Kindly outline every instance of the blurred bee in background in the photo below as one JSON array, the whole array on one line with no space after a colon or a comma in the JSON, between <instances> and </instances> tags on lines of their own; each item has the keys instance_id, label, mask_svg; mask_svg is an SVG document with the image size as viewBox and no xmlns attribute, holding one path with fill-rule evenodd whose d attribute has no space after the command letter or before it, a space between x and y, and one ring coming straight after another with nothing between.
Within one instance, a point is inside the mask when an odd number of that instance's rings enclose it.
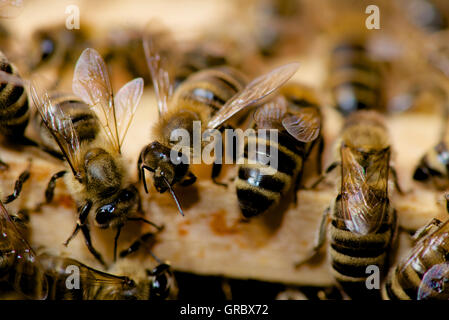
<instances>
[{"instance_id":1,"label":"blurred bee in background","mask_svg":"<svg viewBox=\"0 0 449 320\"><path fill-rule=\"evenodd\" d=\"M376 265L383 274L387 271L389 254L393 246L397 225L396 211L391 207L388 192L388 183L390 171L390 144L387 130L382 117L373 111L359 111L350 116L346 122L341 135L340 152L341 163L335 162L327 169L328 173L339 165L341 169L341 189L335 201L332 216L329 207L325 212L320 228L318 242L312 253L311 258L315 255L323 245L326 239L327 226L330 221L330 253L332 264L332 273L347 294L353 298L358 298L372 295L376 296L379 292L367 289L365 283L368 276L366 270L368 265ZM296 265L302 265L310 256Z\"/></svg>"},{"instance_id":2,"label":"blurred bee in background","mask_svg":"<svg viewBox=\"0 0 449 320\"><path fill-rule=\"evenodd\" d=\"M358 37L354 36L346 39L338 43L332 50L330 67L328 79L329 85L337 108L344 116L358 110L368 109L380 111L384 111L382 97L382 87L383 79L382 70L380 64L370 56L364 37Z\"/></svg>"},{"instance_id":3,"label":"blurred bee in background","mask_svg":"<svg viewBox=\"0 0 449 320\"><path fill-rule=\"evenodd\" d=\"M76 65L73 80L73 90L95 113L99 120L101 126L104 130L88 143L81 144L79 135L71 118L63 112L59 104L52 102L48 94L38 89L35 84L31 86L31 94L44 123L60 148L72 173L67 175L67 170L59 172L52 177L45 193L53 192L56 180L65 176L65 182L78 207L78 218L76 226L72 234L65 243L66 246L76 234L81 230L84 236L88 249L99 262L104 265L103 259L92 245L88 220L89 213L93 210L95 214L95 225L100 228L117 228L114 246L114 260L116 255L117 243L121 229L126 221L135 220L150 223L142 217L133 217L140 209L140 197L137 189L129 180L129 174L123 161L121 150L126 134L141 97L143 88L143 80L139 78L129 82L120 89L114 98L106 66L100 55L93 49L88 49L83 51ZM91 122L96 118L92 117Z\"/></svg>"},{"instance_id":4,"label":"blurred bee in background","mask_svg":"<svg viewBox=\"0 0 449 320\"><path fill-rule=\"evenodd\" d=\"M91 33L89 25L83 25L83 28L70 30L66 28L64 24L41 28L35 31L31 37L29 45L27 63L30 71L42 73L48 70L53 72L55 81L53 87L58 86L60 82L71 68L81 53L86 47L90 47L89 43L92 41L90 35Z\"/></svg>"},{"instance_id":5,"label":"blurred bee in background","mask_svg":"<svg viewBox=\"0 0 449 320\"><path fill-rule=\"evenodd\" d=\"M193 137L194 121L201 121L201 134L207 129L215 129L220 127L229 119L249 106L255 104L265 97L273 92L291 78L298 68L298 63L287 64L257 78L245 86L244 81L239 73L230 68L207 69L192 75L175 90L160 52L150 38L144 38L144 49L148 65L152 78L158 104L159 120L153 129L153 134L155 141L144 147L141 152L138 164L139 179L143 181L146 193L148 191L145 178L145 169L153 173L153 184L157 191L161 193L169 190L175 201L181 214L183 213L172 187L178 183L185 186L195 182L196 177L189 169L190 158L178 151L176 161L172 161L171 152L174 145L171 139L172 132L177 129L183 129L188 132L190 137ZM218 175L221 164L215 162L214 166L218 165L218 169L212 169L212 180Z\"/></svg>"},{"instance_id":6,"label":"blurred bee in background","mask_svg":"<svg viewBox=\"0 0 449 320\"><path fill-rule=\"evenodd\" d=\"M448 28L449 10L449 6L447 2L443 0L412 0L410 1L400 1L396 3L401 13L405 12L406 16L412 24L426 32L436 32L444 30Z\"/></svg>"},{"instance_id":7,"label":"blurred bee in background","mask_svg":"<svg viewBox=\"0 0 449 320\"><path fill-rule=\"evenodd\" d=\"M173 67L174 78L173 80L175 88L191 74L197 71L207 68L216 66L227 65L228 61L225 48L213 43L197 40L192 46L188 46L183 42L173 40L171 33L159 23L158 24L152 23L145 29L144 36L150 36L160 49L163 56L170 56L170 60L176 64ZM147 67L144 51L142 45L142 31L127 28L127 29L113 30L106 35L105 42L101 51L105 61L109 65L119 64L128 73L133 77L142 77L145 84L151 84L151 75L147 72L143 72Z\"/></svg>"},{"instance_id":8,"label":"blurred bee in background","mask_svg":"<svg viewBox=\"0 0 449 320\"><path fill-rule=\"evenodd\" d=\"M417 231L414 236L415 244L406 257L396 266L391 270L385 283L382 290L383 299L388 300L448 300L449 296L449 264L448 260L449 250L449 220L443 223L437 219L433 219L432 221Z\"/></svg>"},{"instance_id":9,"label":"blurred bee in background","mask_svg":"<svg viewBox=\"0 0 449 320\"><path fill-rule=\"evenodd\" d=\"M48 291L48 284L41 265L34 252L20 231L26 230L26 215L12 215L10 216L3 204L0 201L0 279L9 282L16 291L31 299L46 299Z\"/></svg>"},{"instance_id":10,"label":"blurred bee in background","mask_svg":"<svg viewBox=\"0 0 449 320\"><path fill-rule=\"evenodd\" d=\"M272 101L259 108L254 115L255 129L275 129L278 133L278 142L273 146L277 149L278 159L277 168L273 168L271 164L249 163L247 159L249 138L244 147L245 163L239 166L236 182L236 190L240 208L244 217L249 218L267 211L278 203L288 190L295 186L295 191L299 188L304 164L317 141L319 147L318 158L318 169L321 174L321 154L323 150L323 139L320 134L321 124L321 113L319 107L320 103L312 89L296 83L283 86L280 90L280 95ZM254 139L258 140L258 144L265 143L265 152L270 152L270 145L276 142L258 135Z\"/></svg>"}]
</instances>

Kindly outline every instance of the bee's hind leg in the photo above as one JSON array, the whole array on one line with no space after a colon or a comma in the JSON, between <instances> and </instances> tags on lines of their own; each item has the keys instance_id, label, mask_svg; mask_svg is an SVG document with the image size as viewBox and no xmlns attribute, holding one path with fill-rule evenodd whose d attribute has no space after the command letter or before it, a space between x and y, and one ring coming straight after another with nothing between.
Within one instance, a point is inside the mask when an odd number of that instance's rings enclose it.
<instances>
[{"instance_id":1,"label":"bee's hind leg","mask_svg":"<svg viewBox=\"0 0 449 320\"><path fill-rule=\"evenodd\" d=\"M120 258L123 258L137 251L141 248L142 245L147 245L145 246L150 247L155 244L156 240L156 237L155 237L157 233L148 232L140 236L137 240L132 243L130 247L120 252L119 255Z\"/></svg>"},{"instance_id":2,"label":"bee's hind leg","mask_svg":"<svg viewBox=\"0 0 449 320\"><path fill-rule=\"evenodd\" d=\"M21 192L23 185L30 177L30 173L31 161L27 169L22 172L17 180L16 180L14 189L13 193L7 196L3 202L7 204L13 201L18 198Z\"/></svg>"}]
</instances>

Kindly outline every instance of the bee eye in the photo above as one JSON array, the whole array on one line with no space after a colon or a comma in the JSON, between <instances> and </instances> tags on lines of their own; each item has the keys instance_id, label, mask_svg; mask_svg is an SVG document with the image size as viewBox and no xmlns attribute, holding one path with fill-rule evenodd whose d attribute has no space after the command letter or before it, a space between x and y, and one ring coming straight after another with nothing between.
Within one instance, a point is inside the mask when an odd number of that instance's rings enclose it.
<instances>
[{"instance_id":1,"label":"bee eye","mask_svg":"<svg viewBox=\"0 0 449 320\"><path fill-rule=\"evenodd\" d=\"M54 43L51 39L45 38L41 43L41 60L45 60L53 54L54 50Z\"/></svg>"},{"instance_id":2,"label":"bee eye","mask_svg":"<svg viewBox=\"0 0 449 320\"><path fill-rule=\"evenodd\" d=\"M110 204L102 206L98 209L95 218L96 222L100 225L104 225L108 223L113 217L113 214L115 210L115 206Z\"/></svg>"}]
</instances>

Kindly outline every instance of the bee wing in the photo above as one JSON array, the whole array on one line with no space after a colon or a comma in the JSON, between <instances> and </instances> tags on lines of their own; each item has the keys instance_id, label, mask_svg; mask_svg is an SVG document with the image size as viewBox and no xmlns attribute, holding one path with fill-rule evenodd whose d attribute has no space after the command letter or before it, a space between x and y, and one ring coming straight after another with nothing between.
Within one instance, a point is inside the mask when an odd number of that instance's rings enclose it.
<instances>
[{"instance_id":1,"label":"bee wing","mask_svg":"<svg viewBox=\"0 0 449 320\"><path fill-rule=\"evenodd\" d=\"M33 250L28 243L20 233L11 219L4 205L0 201L0 257L2 262L0 265L0 271L8 271L8 280L17 291L32 299L46 299L48 287L46 278ZM3 265L8 269L2 270Z\"/></svg>"},{"instance_id":2,"label":"bee wing","mask_svg":"<svg viewBox=\"0 0 449 320\"><path fill-rule=\"evenodd\" d=\"M250 82L247 86L228 101L225 104L210 120L208 124L208 129L213 129L218 127L235 114L245 108L258 102L262 99L276 90L292 77L296 72L299 66L299 63L290 63L277 68L268 73L257 78Z\"/></svg>"},{"instance_id":3,"label":"bee wing","mask_svg":"<svg viewBox=\"0 0 449 320\"><path fill-rule=\"evenodd\" d=\"M296 139L301 142L307 143L312 141L316 139L320 133L321 123L321 118L318 108L308 107L306 108L302 108L300 112L290 115L286 117L282 120L282 124L288 133Z\"/></svg>"},{"instance_id":4,"label":"bee wing","mask_svg":"<svg viewBox=\"0 0 449 320\"><path fill-rule=\"evenodd\" d=\"M253 116L255 122L258 128L273 128L273 123L281 123L284 116L287 111L287 100L281 95L279 95L271 101L268 102L259 107L255 112Z\"/></svg>"},{"instance_id":5,"label":"bee wing","mask_svg":"<svg viewBox=\"0 0 449 320\"><path fill-rule=\"evenodd\" d=\"M152 79L158 105L159 115L165 114L168 110L168 102L173 92L173 84L167 66L167 62L161 55L161 48L156 43L155 35L150 36L150 32L144 34L143 41L143 46L146 60Z\"/></svg>"},{"instance_id":6,"label":"bee wing","mask_svg":"<svg viewBox=\"0 0 449 320\"><path fill-rule=\"evenodd\" d=\"M139 104L143 91L143 78L136 78L123 86L118 92L114 99L114 103L116 110L118 132L119 142L119 147L121 148L130 124Z\"/></svg>"},{"instance_id":7,"label":"bee wing","mask_svg":"<svg viewBox=\"0 0 449 320\"><path fill-rule=\"evenodd\" d=\"M70 117L64 113L58 105L52 102L47 92L39 88L36 82L32 80L30 83L30 87L29 91L36 107L39 112L44 123L54 138L70 166L75 177L80 178L81 174L81 163L79 149L80 151L80 144L78 135Z\"/></svg>"},{"instance_id":8,"label":"bee wing","mask_svg":"<svg viewBox=\"0 0 449 320\"><path fill-rule=\"evenodd\" d=\"M23 0L0 0L0 18L14 18L18 16L23 8Z\"/></svg>"},{"instance_id":9,"label":"bee wing","mask_svg":"<svg viewBox=\"0 0 449 320\"><path fill-rule=\"evenodd\" d=\"M417 300L426 300L430 299L447 300L449 296L449 286L446 284L449 280L449 262L442 262L444 263L437 264L431 267L424 275L419 286L417 296Z\"/></svg>"},{"instance_id":10,"label":"bee wing","mask_svg":"<svg viewBox=\"0 0 449 320\"><path fill-rule=\"evenodd\" d=\"M342 215L347 228L353 232L361 234L366 234L377 231L383 220L387 210L388 205L387 190L389 162L389 149L383 150L376 154L370 155L371 166L364 168L360 165L355 158L352 150L348 147L343 145L341 149L342 167Z\"/></svg>"},{"instance_id":11,"label":"bee wing","mask_svg":"<svg viewBox=\"0 0 449 320\"><path fill-rule=\"evenodd\" d=\"M74 72L72 87L73 92L77 95L92 108L98 117L107 136L110 144L120 153L120 142L118 134L117 121L112 89L107 69L103 59L95 49L88 48L83 51L76 64Z\"/></svg>"}]
</instances>

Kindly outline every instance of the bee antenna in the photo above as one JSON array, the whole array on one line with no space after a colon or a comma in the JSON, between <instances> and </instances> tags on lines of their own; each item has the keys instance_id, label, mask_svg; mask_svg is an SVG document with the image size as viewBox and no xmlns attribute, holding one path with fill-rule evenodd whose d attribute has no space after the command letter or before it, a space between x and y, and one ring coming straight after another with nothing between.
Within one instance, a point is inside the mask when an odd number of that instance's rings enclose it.
<instances>
[{"instance_id":1,"label":"bee antenna","mask_svg":"<svg viewBox=\"0 0 449 320\"><path fill-rule=\"evenodd\" d=\"M175 201L176 204L181 215L184 216L184 214L178 199L177 198L174 192L174 191L171 186L167 179L162 175L162 177L167 185L172 196Z\"/></svg>"},{"instance_id":2,"label":"bee antenna","mask_svg":"<svg viewBox=\"0 0 449 320\"><path fill-rule=\"evenodd\" d=\"M149 170L150 171L152 170L148 167L144 165L142 165L140 171L141 169L141 179L142 177L145 192L148 194L148 189L146 181L145 173L145 169Z\"/></svg>"},{"instance_id":3,"label":"bee antenna","mask_svg":"<svg viewBox=\"0 0 449 320\"><path fill-rule=\"evenodd\" d=\"M151 251L153 250L148 250L150 254L153 258L158 264L163 264L163 262Z\"/></svg>"}]
</instances>

